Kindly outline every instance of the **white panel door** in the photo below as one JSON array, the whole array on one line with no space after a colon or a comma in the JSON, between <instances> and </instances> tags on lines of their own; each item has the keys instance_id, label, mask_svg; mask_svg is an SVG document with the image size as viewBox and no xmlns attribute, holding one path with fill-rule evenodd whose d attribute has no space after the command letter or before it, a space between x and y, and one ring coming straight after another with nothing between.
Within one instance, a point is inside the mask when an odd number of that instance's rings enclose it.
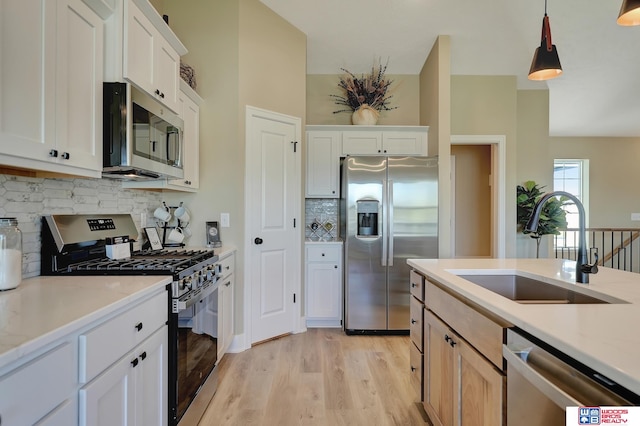
<instances>
[{"instance_id":1,"label":"white panel door","mask_svg":"<svg viewBox=\"0 0 640 426\"><path fill-rule=\"evenodd\" d=\"M246 217L248 244L248 274L251 297L251 343L257 342L294 331L296 327L296 317L299 313L300 265L300 217L301 201L300 148L298 143L300 136L300 119L247 107L247 182Z\"/></svg>"}]
</instances>

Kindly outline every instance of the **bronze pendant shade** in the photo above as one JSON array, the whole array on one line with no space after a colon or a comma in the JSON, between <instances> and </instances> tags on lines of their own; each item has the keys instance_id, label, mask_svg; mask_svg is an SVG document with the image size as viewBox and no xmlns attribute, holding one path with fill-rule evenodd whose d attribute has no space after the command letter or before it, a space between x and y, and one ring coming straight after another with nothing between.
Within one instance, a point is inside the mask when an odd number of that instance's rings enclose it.
<instances>
[{"instance_id":1,"label":"bronze pendant shade","mask_svg":"<svg viewBox=\"0 0 640 426\"><path fill-rule=\"evenodd\" d=\"M640 0L623 0L618 19L617 18L617 23L622 26L631 26L640 25Z\"/></svg>"},{"instance_id":2,"label":"bronze pendant shade","mask_svg":"<svg viewBox=\"0 0 640 426\"><path fill-rule=\"evenodd\" d=\"M541 41L540 47L536 48L529 73L528 79L533 80L548 80L559 76L563 73L556 46L552 44L549 19L546 13L546 1L545 3L545 15L543 19Z\"/></svg>"}]
</instances>

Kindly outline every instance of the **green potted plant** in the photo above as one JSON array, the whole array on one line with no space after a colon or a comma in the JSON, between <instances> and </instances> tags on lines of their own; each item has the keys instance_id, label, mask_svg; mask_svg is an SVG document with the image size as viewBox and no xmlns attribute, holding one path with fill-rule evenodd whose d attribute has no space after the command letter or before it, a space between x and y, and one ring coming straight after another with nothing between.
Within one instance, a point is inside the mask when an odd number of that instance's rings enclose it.
<instances>
[{"instance_id":1,"label":"green potted plant","mask_svg":"<svg viewBox=\"0 0 640 426\"><path fill-rule=\"evenodd\" d=\"M542 236L547 235L560 235L559 228L567 228L566 213L562 207L569 203L569 199L565 197L560 197L560 199L553 197L546 202L542 208L539 224L537 231L533 232L526 230L526 225L533 211L534 207L537 202L544 194L542 190L545 186L540 186L534 181L528 181L521 185L517 185L517 224L520 231L524 234L530 234L530 237L536 239L536 257L539 257L540 244Z\"/></svg>"}]
</instances>

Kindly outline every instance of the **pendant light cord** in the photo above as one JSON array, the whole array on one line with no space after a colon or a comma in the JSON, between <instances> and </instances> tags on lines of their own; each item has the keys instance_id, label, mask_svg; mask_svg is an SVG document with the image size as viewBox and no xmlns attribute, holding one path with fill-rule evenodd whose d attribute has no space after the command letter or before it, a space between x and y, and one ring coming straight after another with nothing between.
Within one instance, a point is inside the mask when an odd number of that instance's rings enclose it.
<instances>
[{"instance_id":1,"label":"pendant light cord","mask_svg":"<svg viewBox=\"0 0 640 426\"><path fill-rule=\"evenodd\" d=\"M551 33L550 29L549 18L547 14L547 0L545 0L545 12L543 20L542 36L542 40L546 40L546 48L548 52L552 52L552 44Z\"/></svg>"}]
</instances>

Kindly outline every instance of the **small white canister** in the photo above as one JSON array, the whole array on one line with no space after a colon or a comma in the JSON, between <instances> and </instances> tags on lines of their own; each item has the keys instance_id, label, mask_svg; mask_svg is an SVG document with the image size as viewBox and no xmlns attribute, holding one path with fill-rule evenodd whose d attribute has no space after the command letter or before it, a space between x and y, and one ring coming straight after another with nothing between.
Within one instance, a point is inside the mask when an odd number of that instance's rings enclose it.
<instances>
[{"instance_id":1,"label":"small white canister","mask_svg":"<svg viewBox=\"0 0 640 426\"><path fill-rule=\"evenodd\" d=\"M22 237L16 218L0 218L0 290L8 290L16 288L22 280Z\"/></svg>"}]
</instances>

